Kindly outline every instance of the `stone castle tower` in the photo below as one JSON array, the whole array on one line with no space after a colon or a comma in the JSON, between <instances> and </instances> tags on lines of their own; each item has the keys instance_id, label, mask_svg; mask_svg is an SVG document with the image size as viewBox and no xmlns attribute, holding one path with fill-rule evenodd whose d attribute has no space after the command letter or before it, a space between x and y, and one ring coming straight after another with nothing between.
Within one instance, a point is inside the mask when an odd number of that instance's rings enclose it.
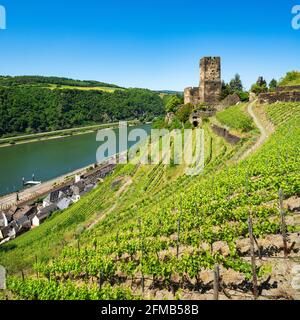
<instances>
[{"instance_id":1,"label":"stone castle tower","mask_svg":"<svg viewBox=\"0 0 300 320\"><path fill-rule=\"evenodd\" d=\"M218 104L222 86L221 81L221 57L203 57L200 61L200 82L199 87L189 87L184 90L184 103L191 103L194 105L201 103L206 103L209 105L214 105Z\"/></svg>"}]
</instances>

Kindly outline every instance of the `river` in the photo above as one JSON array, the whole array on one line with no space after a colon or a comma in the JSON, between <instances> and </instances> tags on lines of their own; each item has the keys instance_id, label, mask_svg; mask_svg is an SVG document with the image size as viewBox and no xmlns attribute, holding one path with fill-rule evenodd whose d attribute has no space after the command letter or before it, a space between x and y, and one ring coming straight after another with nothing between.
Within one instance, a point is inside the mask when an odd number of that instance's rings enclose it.
<instances>
[{"instance_id":1,"label":"river","mask_svg":"<svg viewBox=\"0 0 300 320\"><path fill-rule=\"evenodd\" d=\"M48 140L26 143L13 146L4 147L0 148L0 195L11 193L22 189L22 177L26 180L32 180L32 174L34 174L36 180L44 182L55 178L73 171L87 166L96 162L96 152L98 148L103 142L96 141L96 132L89 133ZM135 128L143 128L149 134L151 130L151 124L128 127L128 132ZM128 148L135 144L135 142L128 142ZM118 137L119 128L113 129ZM125 150L119 150L118 138L117 141L117 152Z\"/></svg>"}]
</instances>

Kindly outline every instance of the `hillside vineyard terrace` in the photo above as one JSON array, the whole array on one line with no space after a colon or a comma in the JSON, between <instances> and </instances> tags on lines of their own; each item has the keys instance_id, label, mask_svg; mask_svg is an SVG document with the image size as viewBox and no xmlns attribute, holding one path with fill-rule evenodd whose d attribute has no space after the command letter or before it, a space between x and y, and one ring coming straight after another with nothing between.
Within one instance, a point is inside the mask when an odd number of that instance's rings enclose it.
<instances>
[{"instance_id":1,"label":"hillside vineyard terrace","mask_svg":"<svg viewBox=\"0 0 300 320\"><path fill-rule=\"evenodd\" d=\"M183 130L177 129L170 131L166 129L152 129L149 138L145 129L139 128L133 129L128 134L128 129L127 122L119 122L118 138L113 129L103 129L98 131L96 138L97 142L103 142L96 151L96 158L99 163L109 159L112 163L126 164L128 163L135 164L140 163L145 165L162 164L170 164L172 160L174 164L187 164L188 166L184 173L187 175L198 175L203 171L205 154L204 147L204 130L200 128ZM129 142L137 142L125 152L121 152L117 157L117 145L119 145L119 150L126 150Z\"/></svg>"}]
</instances>

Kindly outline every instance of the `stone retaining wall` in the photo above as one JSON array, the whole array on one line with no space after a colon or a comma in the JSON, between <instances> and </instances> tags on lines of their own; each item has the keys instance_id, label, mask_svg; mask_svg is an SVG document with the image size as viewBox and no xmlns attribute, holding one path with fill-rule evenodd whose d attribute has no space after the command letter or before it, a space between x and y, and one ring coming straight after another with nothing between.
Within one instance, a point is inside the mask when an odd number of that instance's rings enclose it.
<instances>
[{"instance_id":1,"label":"stone retaining wall","mask_svg":"<svg viewBox=\"0 0 300 320\"><path fill-rule=\"evenodd\" d=\"M276 91L279 92L287 92L296 91L300 91L300 85L295 85L297 86L280 86L276 88Z\"/></svg>"},{"instance_id":2,"label":"stone retaining wall","mask_svg":"<svg viewBox=\"0 0 300 320\"><path fill-rule=\"evenodd\" d=\"M267 103L269 104L274 103L278 101L285 102L300 102L300 91L288 91L290 92L282 91L276 91L278 92L268 93L262 93L259 95L258 102L261 104Z\"/></svg>"},{"instance_id":3,"label":"stone retaining wall","mask_svg":"<svg viewBox=\"0 0 300 320\"><path fill-rule=\"evenodd\" d=\"M242 139L229 133L227 129L223 128L220 127L216 125L212 125L212 130L218 135L224 138L228 143L232 144L236 144Z\"/></svg>"}]
</instances>

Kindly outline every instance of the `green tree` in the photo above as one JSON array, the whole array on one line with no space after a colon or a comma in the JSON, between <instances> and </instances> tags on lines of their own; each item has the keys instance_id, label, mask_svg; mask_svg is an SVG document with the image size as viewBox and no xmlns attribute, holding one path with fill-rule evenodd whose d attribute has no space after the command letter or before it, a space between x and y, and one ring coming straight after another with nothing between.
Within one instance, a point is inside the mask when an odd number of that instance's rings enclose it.
<instances>
[{"instance_id":1,"label":"green tree","mask_svg":"<svg viewBox=\"0 0 300 320\"><path fill-rule=\"evenodd\" d=\"M236 74L232 80L230 81L229 86L232 92L242 91L243 89L243 85L239 74Z\"/></svg>"},{"instance_id":2,"label":"green tree","mask_svg":"<svg viewBox=\"0 0 300 320\"><path fill-rule=\"evenodd\" d=\"M231 88L229 84L225 83L225 81L222 81L222 85L221 90L220 100L222 100L226 98L226 97L232 93L232 92Z\"/></svg>"},{"instance_id":3,"label":"green tree","mask_svg":"<svg viewBox=\"0 0 300 320\"><path fill-rule=\"evenodd\" d=\"M251 88L251 92L256 93L254 94L258 94L263 93L268 91L266 90L268 90L266 86L263 87L258 85L259 84L254 83L256 84L253 84Z\"/></svg>"},{"instance_id":4,"label":"green tree","mask_svg":"<svg viewBox=\"0 0 300 320\"><path fill-rule=\"evenodd\" d=\"M166 107L165 105L166 112L176 112L176 111L178 108L183 102L183 98L176 95L169 97L166 102Z\"/></svg>"},{"instance_id":5,"label":"green tree","mask_svg":"<svg viewBox=\"0 0 300 320\"><path fill-rule=\"evenodd\" d=\"M267 83L265 79L261 76L260 76L257 81L256 84L261 87L267 87Z\"/></svg>"},{"instance_id":6,"label":"green tree","mask_svg":"<svg viewBox=\"0 0 300 320\"><path fill-rule=\"evenodd\" d=\"M275 91L277 86L277 81L274 79L272 79L269 84L269 90L271 91Z\"/></svg>"},{"instance_id":7,"label":"green tree","mask_svg":"<svg viewBox=\"0 0 300 320\"><path fill-rule=\"evenodd\" d=\"M178 118L181 123L187 123L185 122L189 119L190 115L194 108L192 104L188 103L189 104L182 105L178 110L176 113L177 118Z\"/></svg>"},{"instance_id":8,"label":"green tree","mask_svg":"<svg viewBox=\"0 0 300 320\"><path fill-rule=\"evenodd\" d=\"M268 91L267 83L263 77L259 77L256 83L252 85L251 89L251 93L252 92L256 94L258 94L263 93Z\"/></svg>"},{"instance_id":9,"label":"green tree","mask_svg":"<svg viewBox=\"0 0 300 320\"><path fill-rule=\"evenodd\" d=\"M221 101L227 97L229 95L235 93L240 97L241 101L248 101L249 99L249 94L247 91L243 91L243 86L239 75L237 73L234 78L231 80L229 84L228 84L223 81L222 80L222 85L220 99Z\"/></svg>"}]
</instances>

